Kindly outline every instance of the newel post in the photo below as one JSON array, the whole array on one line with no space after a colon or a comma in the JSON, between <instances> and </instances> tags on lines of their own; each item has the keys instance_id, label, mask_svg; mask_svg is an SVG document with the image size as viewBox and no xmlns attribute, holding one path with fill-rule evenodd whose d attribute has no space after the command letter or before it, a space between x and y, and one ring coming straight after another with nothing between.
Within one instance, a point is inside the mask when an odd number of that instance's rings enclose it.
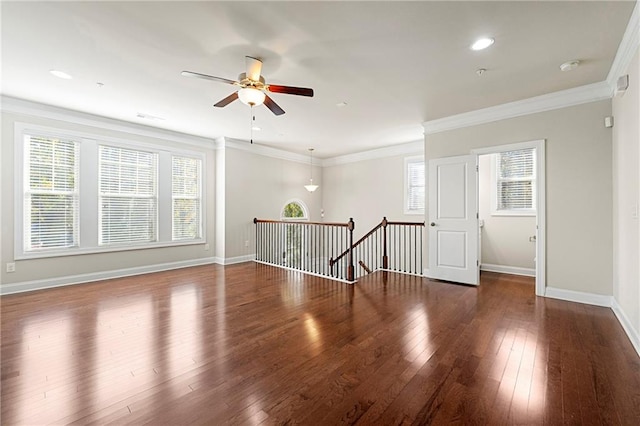
<instances>
[{"instance_id":1,"label":"newel post","mask_svg":"<svg viewBox=\"0 0 640 426\"><path fill-rule=\"evenodd\" d=\"M354 224L353 218L350 218L348 223L349 237L348 261L347 272L347 281L354 281L354 274L353 251L353 231L355 227L355 222Z\"/></svg>"},{"instance_id":2,"label":"newel post","mask_svg":"<svg viewBox=\"0 0 640 426\"><path fill-rule=\"evenodd\" d=\"M384 269L388 269L388 264L387 243L387 228L388 222L386 217L383 217L382 225L383 227L383 249L382 268Z\"/></svg>"}]
</instances>

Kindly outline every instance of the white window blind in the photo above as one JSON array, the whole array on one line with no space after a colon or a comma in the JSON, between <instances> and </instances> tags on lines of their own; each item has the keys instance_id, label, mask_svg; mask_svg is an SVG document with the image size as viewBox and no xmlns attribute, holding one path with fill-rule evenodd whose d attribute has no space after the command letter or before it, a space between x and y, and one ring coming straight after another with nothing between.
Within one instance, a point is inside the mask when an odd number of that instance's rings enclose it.
<instances>
[{"instance_id":1,"label":"white window blind","mask_svg":"<svg viewBox=\"0 0 640 426\"><path fill-rule=\"evenodd\" d=\"M25 144L24 167L25 172L24 189L24 251L40 251L51 249L74 247L78 245L79 233L79 202L78 187L79 165L79 144L71 140L40 136L24 135Z\"/></svg>"},{"instance_id":2,"label":"white window blind","mask_svg":"<svg viewBox=\"0 0 640 426\"><path fill-rule=\"evenodd\" d=\"M111 146L99 145L99 190L100 198L99 245L152 242L157 240L157 173L158 155L154 153Z\"/></svg>"},{"instance_id":3,"label":"white window blind","mask_svg":"<svg viewBox=\"0 0 640 426\"><path fill-rule=\"evenodd\" d=\"M505 211L535 212L535 184L536 180L535 171L535 148L530 148L521 150L504 152L497 154L496 169L497 175L496 184L496 199L497 203L496 208L497 212Z\"/></svg>"},{"instance_id":4,"label":"white window blind","mask_svg":"<svg viewBox=\"0 0 640 426\"><path fill-rule=\"evenodd\" d=\"M407 213L420 213L424 212L425 204L425 164L423 160L406 161L406 209Z\"/></svg>"},{"instance_id":5,"label":"white window blind","mask_svg":"<svg viewBox=\"0 0 640 426\"><path fill-rule=\"evenodd\" d=\"M172 240L185 240L201 238L202 223L201 216L201 160L194 158L178 156L172 156Z\"/></svg>"}]
</instances>

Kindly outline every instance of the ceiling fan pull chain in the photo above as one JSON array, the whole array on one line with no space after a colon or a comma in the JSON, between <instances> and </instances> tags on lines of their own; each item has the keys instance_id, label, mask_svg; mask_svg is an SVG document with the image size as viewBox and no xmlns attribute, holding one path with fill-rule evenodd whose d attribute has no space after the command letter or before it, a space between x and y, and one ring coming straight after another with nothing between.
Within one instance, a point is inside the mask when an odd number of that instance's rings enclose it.
<instances>
[{"instance_id":1,"label":"ceiling fan pull chain","mask_svg":"<svg viewBox=\"0 0 640 426\"><path fill-rule=\"evenodd\" d=\"M253 121L255 121L255 117L253 113L253 105L250 105L250 143L253 144Z\"/></svg>"}]
</instances>

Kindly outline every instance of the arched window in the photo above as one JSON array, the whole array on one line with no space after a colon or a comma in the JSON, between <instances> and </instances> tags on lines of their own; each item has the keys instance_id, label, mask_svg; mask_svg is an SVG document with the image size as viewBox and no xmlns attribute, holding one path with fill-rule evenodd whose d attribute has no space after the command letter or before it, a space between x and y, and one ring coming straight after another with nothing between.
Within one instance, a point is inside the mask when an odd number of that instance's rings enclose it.
<instances>
[{"instance_id":1,"label":"arched window","mask_svg":"<svg viewBox=\"0 0 640 426\"><path fill-rule=\"evenodd\" d=\"M302 201L298 200L291 200L286 203L281 212L281 218L288 220L308 220L308 210L306 206Z\"/></svg>"},{"instance_id":2,"label":"arched window","mask_svg":"<svg viewBox=\"0 0 640 426\"><path fill-rule=\"evenodd\" d=\"M285 224L283 228L283 241L285 245L283 248L283 260L285 265L293 267L298 267L302 264L305 253L304 247L305 243L304 229L302 224ZM306 221L309 219L308 210L305 204L299 200L289 200L284 206L281 212L281 219L288 221Z\"/></svg>"}]
</instances>

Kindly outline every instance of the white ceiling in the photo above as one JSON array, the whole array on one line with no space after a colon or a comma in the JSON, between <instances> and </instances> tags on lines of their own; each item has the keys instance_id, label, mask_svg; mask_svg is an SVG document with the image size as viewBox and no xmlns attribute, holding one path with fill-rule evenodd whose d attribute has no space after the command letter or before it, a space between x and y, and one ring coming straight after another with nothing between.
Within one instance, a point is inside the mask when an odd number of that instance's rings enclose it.
<instances>
[{"instance_id":1,"label":"white ceiling","mask_svg":"<svg viewBox=\"0 0 640 426\"><path fill-rule=\"evenodd\" d=\"M123 120L211 138L223 136L244 140L250 139L250 108L237 101L222 109L211 106L234 91L234 86L180 76L182 69L232 79L245 70L245 54L263 59L262 74L269 83L314 88L315 98L279 94L270 95L287 113L276 118L264 105L255 109L256 125L263 129L253 135L255 142L298 153L314 146L317 157L324 158L422 139L422 122L605 80L634 6L634 1L578 2L477 2L24 2L2 2L2 94ZM468 47L479 36L495 37L495 45L477 53ZM577 58L582 66L571 72L560 72L559 64ZM48 74L52 68L72 74L73 80L63 80ZM138 113L163 118L155 120L137 118ZM478 68L488 69L482 76L475 75Z\"/></svg>"}]
</instances>

